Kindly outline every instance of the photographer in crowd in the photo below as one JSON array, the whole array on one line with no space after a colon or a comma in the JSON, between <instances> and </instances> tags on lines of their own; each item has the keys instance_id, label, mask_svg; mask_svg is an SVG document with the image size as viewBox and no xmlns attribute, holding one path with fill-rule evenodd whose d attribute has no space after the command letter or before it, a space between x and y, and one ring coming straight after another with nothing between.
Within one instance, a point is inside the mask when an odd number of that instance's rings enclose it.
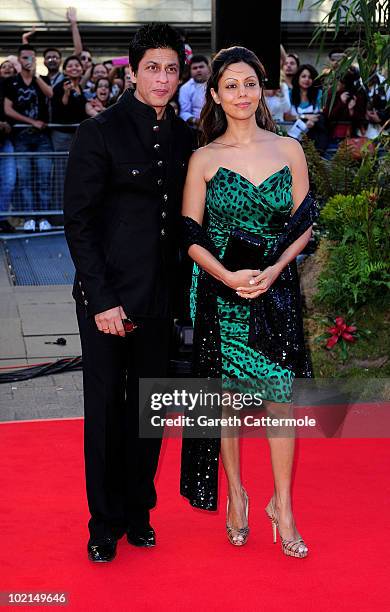
<instances>
[{"instance_id":1,"label":"photographer in crowd","mask_svg":"<svg viewBox=\"0 0 390 612\"><path fill-rule=\"evenodd\" d=\"M78 124L88 117L85 112L86 100L80 82L82 75L82 66L81 62L77 56L69 56L64 62L64 79L54 89L52 108L53 112L52 115L53 123L68 124ZM76 128L74 127L61 127L52 130L52 136L53 146L55 151L68 151Z\"/></svg>"},{"instance_id":2,"label":"photographer in crowd","mask_svg":"<svg viewBox=\"0 0 390 612\"><path fill-rule=\"evenodd\" d=\"M364 128L366 120L367 100L367 95L361 83L359 71L356 67L351 66L337 84L337 89L333 105L331 105L332 95L332 91L328 92L324 113L328 120L330 132L330 143L336 145L343 139L347 137L356 136L358 131Z\"/></svg>"}]
</instances>

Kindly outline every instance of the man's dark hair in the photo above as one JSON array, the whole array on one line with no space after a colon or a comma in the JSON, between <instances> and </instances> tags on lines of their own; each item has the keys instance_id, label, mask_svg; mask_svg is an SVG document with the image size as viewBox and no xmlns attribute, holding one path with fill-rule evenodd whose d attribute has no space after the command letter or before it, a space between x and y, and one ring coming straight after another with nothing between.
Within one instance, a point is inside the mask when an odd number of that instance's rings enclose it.
<instances>
[{"instance_id":1,"label":"man's dark hair","mask_svg":"<svg viewBox=\"0 0 390 612\"><path fill-rule=\"evenodd\" d=\"M57 52L61 60L62 57L62 54L60 50L58 48L52 47L47 47L43 52L43 57L45 58L47 54L47 53L52 52Z\"/></svg>"},{"instance_id":2,"label":"man's dark hair","mask_svg":"<svg viewBox=\"0 0 390 612\"><path fill-rule=\"evenodd\" d=\"M295 61L296 62L298 67L300 66L300 60L298 54L291 52L286 54L286 58L288 57L292 57Z\"/></svg>"},{"instance_id":3,"label":"man's dark hair","mask_svg":"<svg viewBox=\"0 0 390 612\"><path fill-rule=\"evenodd\" d=\"M160 23L146 25L140 28L135 34L129 45L129 62L135 74L138 70L139 64L148 49L161 49L165 48L174 50L178 55L180 70L180 74L183 70L185 65L185 50L184 45L177 31L167 24Z\"/></svg>"},{"instance_id":4,"label":"man's dark hair","mask_svg":"<svg viewBox=\"0 0 390 612\"><path fill-rule=\"evenodd\" d=\"M210 65L209 64L208 58L205 55L197 54L195 55L193 55L189 63L190 65L200 63L205 63L206 65Z\"/></svg>"},{"instance_id":5,"label":"man's dark hair","mask_svg":"<svg viewBox=\"0 0 390 612\"><path fill-rule=\"evenodd\" d=\"M18 56L20 56L23 51L32 51L36 54L36 50L34 46L30 44L23 44L18 47Z\"/></svg>"},{"instance_id":6,"label":"man's dark hair","mask_svg":"<svg viewBox=\"0 0 390 612\"><path fill-rule=\"evenodd\" d=\"M329 51L328 55L329 59L330 59L332 55L336 53L339 54L343 54L345 53L345 49L343 49L339 47L340 48L333 48L333 49Z\"/></svg>"}]
</instances>

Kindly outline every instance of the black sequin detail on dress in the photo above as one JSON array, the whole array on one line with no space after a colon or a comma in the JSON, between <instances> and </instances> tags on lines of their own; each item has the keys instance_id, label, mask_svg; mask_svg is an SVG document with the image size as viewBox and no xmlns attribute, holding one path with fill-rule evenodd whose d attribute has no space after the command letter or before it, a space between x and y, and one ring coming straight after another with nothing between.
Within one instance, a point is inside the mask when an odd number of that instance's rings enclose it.
<instances>
[{"instance_id":1,"label":"black sequin detail on dress","mask_svg":"<svg viewBox=\"0 0 390 612\"><path fill-rule=\"evenodd\" d=\"M218 282L195 264L194 268L191 309L194 322L193 375L202 378L220 378L226 389L231 378L260 380L266 383L264 399L279 402L291 401L293 377L312 377L312 372L309 355L304 342L299 283L296 264L294 260L286 267L270 289L256 300L230 300L219 296ZM193 244L199 244L221 260L232 227L239 227L267 239L266 265L275 263L283 251L310 227L320 212L313 197L309 192L292 217L291 174L287 165L256 187L236 172L221 168L208 184L204 227L186 216L183 220L183 239L186 250ZM217 509L219 438L208 438L205 430L204 438L190 439L190 431L184 431L182 451L181 481L180 490L193 506L209 510Z\"/></svg>"}]
</instances>

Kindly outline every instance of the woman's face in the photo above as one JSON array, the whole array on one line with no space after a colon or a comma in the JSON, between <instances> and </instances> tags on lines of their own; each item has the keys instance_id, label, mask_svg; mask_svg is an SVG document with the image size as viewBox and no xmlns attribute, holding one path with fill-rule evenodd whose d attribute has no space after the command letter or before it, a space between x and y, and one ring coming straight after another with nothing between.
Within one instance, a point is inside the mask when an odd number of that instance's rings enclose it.
<instances>
[{"instance_id":1,"label":"woman's face","mask_svg":"<svg viewBox=\"0 0 390 612\"><path fill-rule=\"evenodd\" d=\"M105 65L103 64L96 64L93 69L91 76L91 81L95 82L100 78L107 77L108 75L108 71Z\"/></svg>"},{"instance_id":2,"label":"woman's face","mask_svg":"<svg viewBox=\"0 0 390 612\"><path fill-rule=\"evenodd\" d=\"M108 99L110 94L109 81L105 79L101 79L96 90L96 96L99 101L103 103L107 102Z\"/></svg>"},{"instance_id":3,"label":"woman's face","mask_svg":"<svg viewBox=\"0 0 390 612\"><path fill-rule=\"evenodd\" d=\"M1 65L0 70L0 76L4 78L7 78L16 74L16 71L12 63L8 61L4 61Z\"/></svg>"},{"instance_id":4,"label":"woman's face","mask_svg":"<svg viewBox=\"0 0 390 612\"><path fill-rule=\"evenodd\" d=\"M92 63L92 59L91 55L88 51L84 51L80 54L80 58L83 68L83 72L84 72L89 68L91 67Z\"/></svg>"},{"instance_id":5,"label":"woman's face","mask_svg":"<svg viewBox=\"0 0 390 612\"><path fill-rule=\"evenodd\" d=\"M211 88L211 94L215 102L221 106L227 116L236 119L247 119L256 113L262 93L258 77L254 69L244 62L238 62L228 66L220 78L218 85L218 92Z\"/></svg>"},{"instance_id":6,"label":"woman's face","mask_svg":"<svg viewBox=\"0 0 390 612\"><path fill-rule=\"evenodd\" d=\"M300 75L299 78L299 86L304 89L307 89L312 86L313 82L313 80L309 71L310 70L304 69Z\"/></svg>"},{"instance_id":7,"label":"woman's face","mask_svg":"<svg viewBox=\"0 0 390 612\"><path fill-rule=\"evenodd\" d=\"M66 65L66 67L64 71L65 75L69 77L69 78L76 79L82 76L83 70L81 64L76 60L70 60Z\"/></svg>"}]
</instances>

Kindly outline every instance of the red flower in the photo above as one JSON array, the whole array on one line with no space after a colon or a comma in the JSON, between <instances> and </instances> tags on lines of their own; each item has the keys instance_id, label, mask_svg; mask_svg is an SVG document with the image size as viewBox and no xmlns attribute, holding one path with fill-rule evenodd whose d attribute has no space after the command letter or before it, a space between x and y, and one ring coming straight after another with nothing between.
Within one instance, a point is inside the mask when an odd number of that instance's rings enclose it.
<instances>
[{"instance_id":1,"label":"red flower","mask_svg":"<svg viewBox=\"0 0 390 612\"><path fill-rule=\"evenodd\" d=\"M327 340L326 347L328 349L332 349L340 338L348 342L355 342L357 338L351 334L357 330L355 325L348 326L345 321L342 317L339 316L335 318L335 326L328 328L327 332L331 334L331 337Z\"/></svg>"},{"instance_id":2,"label":"red flower","mask_svg":"<svg viewBox=\"0 0 390 612\"><path fill-rule=\"evenodd\" d=\"M334 335L335 336L330 337L327 342L326 347L328 349L332 349L334 345L338 342L338 336Z\"/></svg>"},{"instance_id":3,"label":"red flower","mask_svg":"<svg viewBox=\"0 0 390 612\"><path fill-rule=\"evenodd\" d=\"M344 332L343 334L342 332L342 338L349 342L355 342L356 339L352 334Z\"/></svg>"}]
</instances>

